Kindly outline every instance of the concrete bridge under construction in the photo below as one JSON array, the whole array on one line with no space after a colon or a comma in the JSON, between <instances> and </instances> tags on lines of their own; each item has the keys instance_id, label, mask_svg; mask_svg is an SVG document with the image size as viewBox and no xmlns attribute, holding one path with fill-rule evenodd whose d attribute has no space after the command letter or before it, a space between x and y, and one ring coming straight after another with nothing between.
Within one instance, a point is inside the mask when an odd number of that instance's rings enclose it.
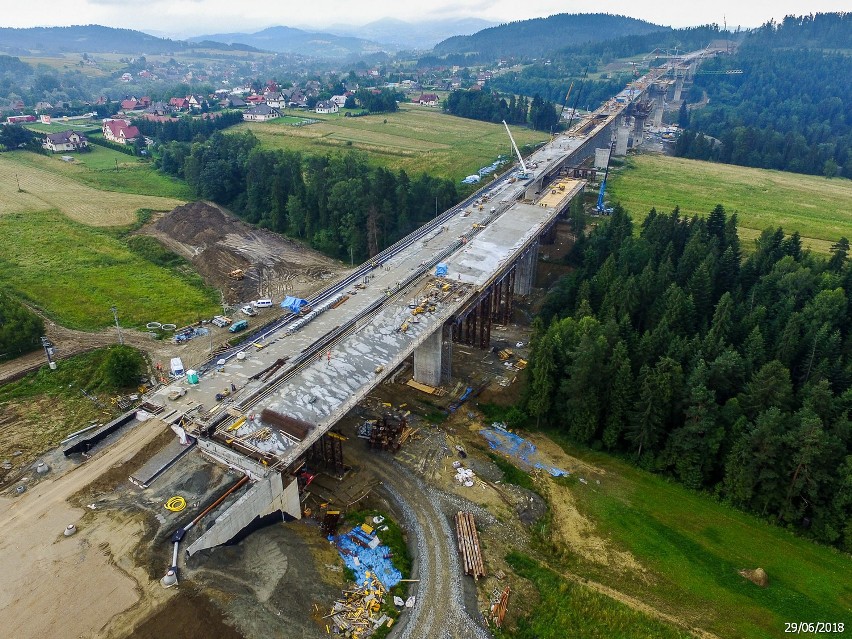
<instances>
[{"instance_id":1,"label":"concrete bridge under construction","mask_svg":"<svg viewBox=\"0 0 852 639\"><path fill-rule=\"evenodd\" d=\"M664 70L658 70L636 81L569 132L557 136L527 159L531 174L522 180L511 170L308 300L311 312L284 318L202 366L197 384L184 378L158 391L145 402L160 419L193 435L203 456L239 471L250 479L243 493L186 550L190 554L231 541L267 517L299 518L301 514L298 474L309 454L331 454L340 444L331 432L337 422L413 354L415 381L437 387L449 377L453 342L489 348L492 325L510 323L514 297L528 295L534 282L539 243L548 239L556 222L586 186L579 165L615 139L616 154L625 152L630 128L624 125L635 105L645 98ZM446 265L446 275L437 277L437 265Z\"/></svg>"}]
</instances>

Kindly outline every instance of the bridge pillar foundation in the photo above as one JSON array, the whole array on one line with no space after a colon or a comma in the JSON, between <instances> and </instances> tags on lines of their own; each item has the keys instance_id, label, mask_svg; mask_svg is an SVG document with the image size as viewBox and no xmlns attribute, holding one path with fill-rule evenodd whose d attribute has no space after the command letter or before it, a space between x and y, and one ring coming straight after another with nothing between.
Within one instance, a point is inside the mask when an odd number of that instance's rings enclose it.
<instances>
[{"instance_id":1,"label":"bridge pillar foundation","mask_svg":"<svg viewBox=\"0 0 852 639\"><path fill-rule=\"evenodd\" d=\"M679 75L676 80L674 88L673 101L676 103L681 101L681 96L683 88L684 82L684 75Z\"/></svg>"},{"instance_id":2,"label":"bridge pillar foundation","mask_svg":"<svg viewBox=\"0 0 852 639\"><path fill-rule=\"evenodd\" d=\"M644 140L644 129L646 118L637 116L634 117L633 142L633 148L640 146Z\"/></svg>"},{"instance_id":3,"label":"bridge pillar foundation","mask_svg":"<svg viewBox=\"0 0 852 639\"><path fill-rule=\"evenodd\" d=\"M419 346L414 350L414 380L421 383L436 387L440 385L442 380L443 331L440 327Z\"/></svg>"}]
</instances>

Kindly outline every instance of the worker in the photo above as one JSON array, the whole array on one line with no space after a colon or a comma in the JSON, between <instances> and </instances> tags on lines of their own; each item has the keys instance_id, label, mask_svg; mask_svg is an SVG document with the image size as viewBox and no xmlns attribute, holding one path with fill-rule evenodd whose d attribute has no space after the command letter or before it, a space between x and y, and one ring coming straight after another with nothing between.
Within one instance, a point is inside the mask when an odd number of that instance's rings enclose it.
<instances>
[{"instance_id":1,"label":"worker","mask_svg":"<svg viewBox=\"0 0 852 639\"><path fill-rule=\"evenodd\" d=\"M331 352L329 349L327 352L327 365L330 365Z\"/></svg>"},{"instance_id":2,"label":"worker","mask_svg":"<svg viewBox=\"0 0 852 639\"><path fill-rule=\"evenodd\" d=\"M234 383L232 381L230 384L231 391L234 392L236 391L236 387Z\"/></svg>"}]
</instances>

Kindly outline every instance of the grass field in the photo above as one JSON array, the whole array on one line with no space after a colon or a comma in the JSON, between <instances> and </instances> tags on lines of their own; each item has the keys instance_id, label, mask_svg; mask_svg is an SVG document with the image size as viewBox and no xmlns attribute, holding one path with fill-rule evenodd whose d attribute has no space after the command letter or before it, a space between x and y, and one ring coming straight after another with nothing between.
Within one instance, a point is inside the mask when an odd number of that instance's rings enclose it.
<instances>
[{"instance_id":1,"label":"grass field","mask_svg":"<svg viewBox=\"0 0 852 639\"><path fill-rule=\"evenodd\" d=\"M251 130L267 148L283 148L318 153L334 150L352 149L369 152L370 162L396 170L403 169L410 173L424 172L458 181L495 160L498 155L512 155L510 143L503 126L444 114L438 109L403 103L397 113L348 118L338 115L319 115L311 113L306 117L321 119L320 123L297 127L276 121L257 123L243 123L229 130ZM511 127L518 145L532 144L548 140L546 134L522 128Z\"/></svg>"},{"instance_id":2,"label":"grass field","mask_svg":"<svg viewBox=\"0 0 852 639\"><path fill-rule=\"evenodd\" d=\"M582 560L568 549L563 556L563 568L614 587L721 637L761 639L784 636L785 622L797 620L843 622L852 629L852 557L813 543L646 472L611 457L565 445L567 452L603 470L599 484L581 484L571 479L569 489L581 513L595 523L596 532L618 548L631 553L648 572L643 575L619 570ZM738 569L762 567L769 574L769 587L759 588L736 573ZM558 570L558 561L550 565Z\"/></svg>"},{"instance_id":3,"label":"grass field","mask_svg":"<svg viewBox=\"0 0 852 639\"><path fill-rule=\"evenodd\" d=\"M828 253L830 246L842 236L852 239L852 180L837 178L830 180L822 177L728 165L654 155L641 155L629 161L626 168L610 175L608 186L611 199L620 203L639 223L653 206L660 212L669 212L677 205L685 215L706 215L718 204L722 204L728 213L737 212L741 235L745 249L767 227L782 227L787 234L797 231L802 235L804 245L819 253Z\"/></svg>"},{"instance_id":4,"label":"grass field","mask_svg":"<svg viewBox=\"0 0 852 639\"><path fill-rule=\"evenodd\" d=\"M46 156L20 151L0 154L0 212L58 209L81 222L98 225L125 225L135 221L135 211L140 208L168 210L192 198L191 191L185 184L158 173L150 166L122 153L101 147L95 147L91 152L74 156L74 162L63 162L59 156ZM18 181L24 193L18 192Z\"/></svg>"},{"instance_id":5,"label":"grass field","mask_svg":"<svg viewBox=\"0 0 852 639\"><path fill-rule=\"evenodd\" d=\"M117 306L124 326L139 328L152 321L182 324L210 315L218 308L216 293L204 287L198 275L160 267L131 252L127 245L113 233L74 222L56 209L8 213L0 217L0 279L0 285L16 292L63 326L86 330L102 328L112 323L111 306Z\"/></svg>"}]
</instances>

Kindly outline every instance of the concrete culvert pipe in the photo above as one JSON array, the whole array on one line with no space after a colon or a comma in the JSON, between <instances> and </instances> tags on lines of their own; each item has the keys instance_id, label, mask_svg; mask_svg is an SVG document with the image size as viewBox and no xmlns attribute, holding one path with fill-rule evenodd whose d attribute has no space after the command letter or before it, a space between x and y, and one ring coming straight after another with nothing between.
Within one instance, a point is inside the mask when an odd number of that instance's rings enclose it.
<instances>
[{"instance_id":1,"label":"concrete culvert pipe","mask_svg":"<svg viewBox=\"0 0 852 639\"><path fill-rule=\"evenodd\" d=\"M77 532L77 527L73 524L69 524L65 529L63 534L65 535L63 536L69 537L73 535Z\"/></svg>"},{"instance_id":2,"label":"concrete culvert pipe","mask_svg":"<svg viewBox=\"0 0 852 639\"><path fill-rule=\"evenodd\" d=\"M43 461L38 463L36 468L36 472L40 474L44 474L48 472L50 469L48 465L44 462Z\"/></svg>"},{"instance_id":3,"label":"concrete culvert pipe","mask_svg":"<svg viewBox=\"0 0 852 639\"><path fill-rule=\"evenodd\" d=\"M158 322L148 322L145 327L149 330L153 330L160 329L163 327L162 323Z\"/></svg>"},{"instance_id":4,"label":"concrete culvert pipe","mask_svg":"<svg viewBox=\"0 0 852 639\"><path fill-rule=\"evenodd\" d=\"M22 485L20 485L16 487L16 493L20 495L26 491L26 486Z\"/></svg>"}]
</instances>

